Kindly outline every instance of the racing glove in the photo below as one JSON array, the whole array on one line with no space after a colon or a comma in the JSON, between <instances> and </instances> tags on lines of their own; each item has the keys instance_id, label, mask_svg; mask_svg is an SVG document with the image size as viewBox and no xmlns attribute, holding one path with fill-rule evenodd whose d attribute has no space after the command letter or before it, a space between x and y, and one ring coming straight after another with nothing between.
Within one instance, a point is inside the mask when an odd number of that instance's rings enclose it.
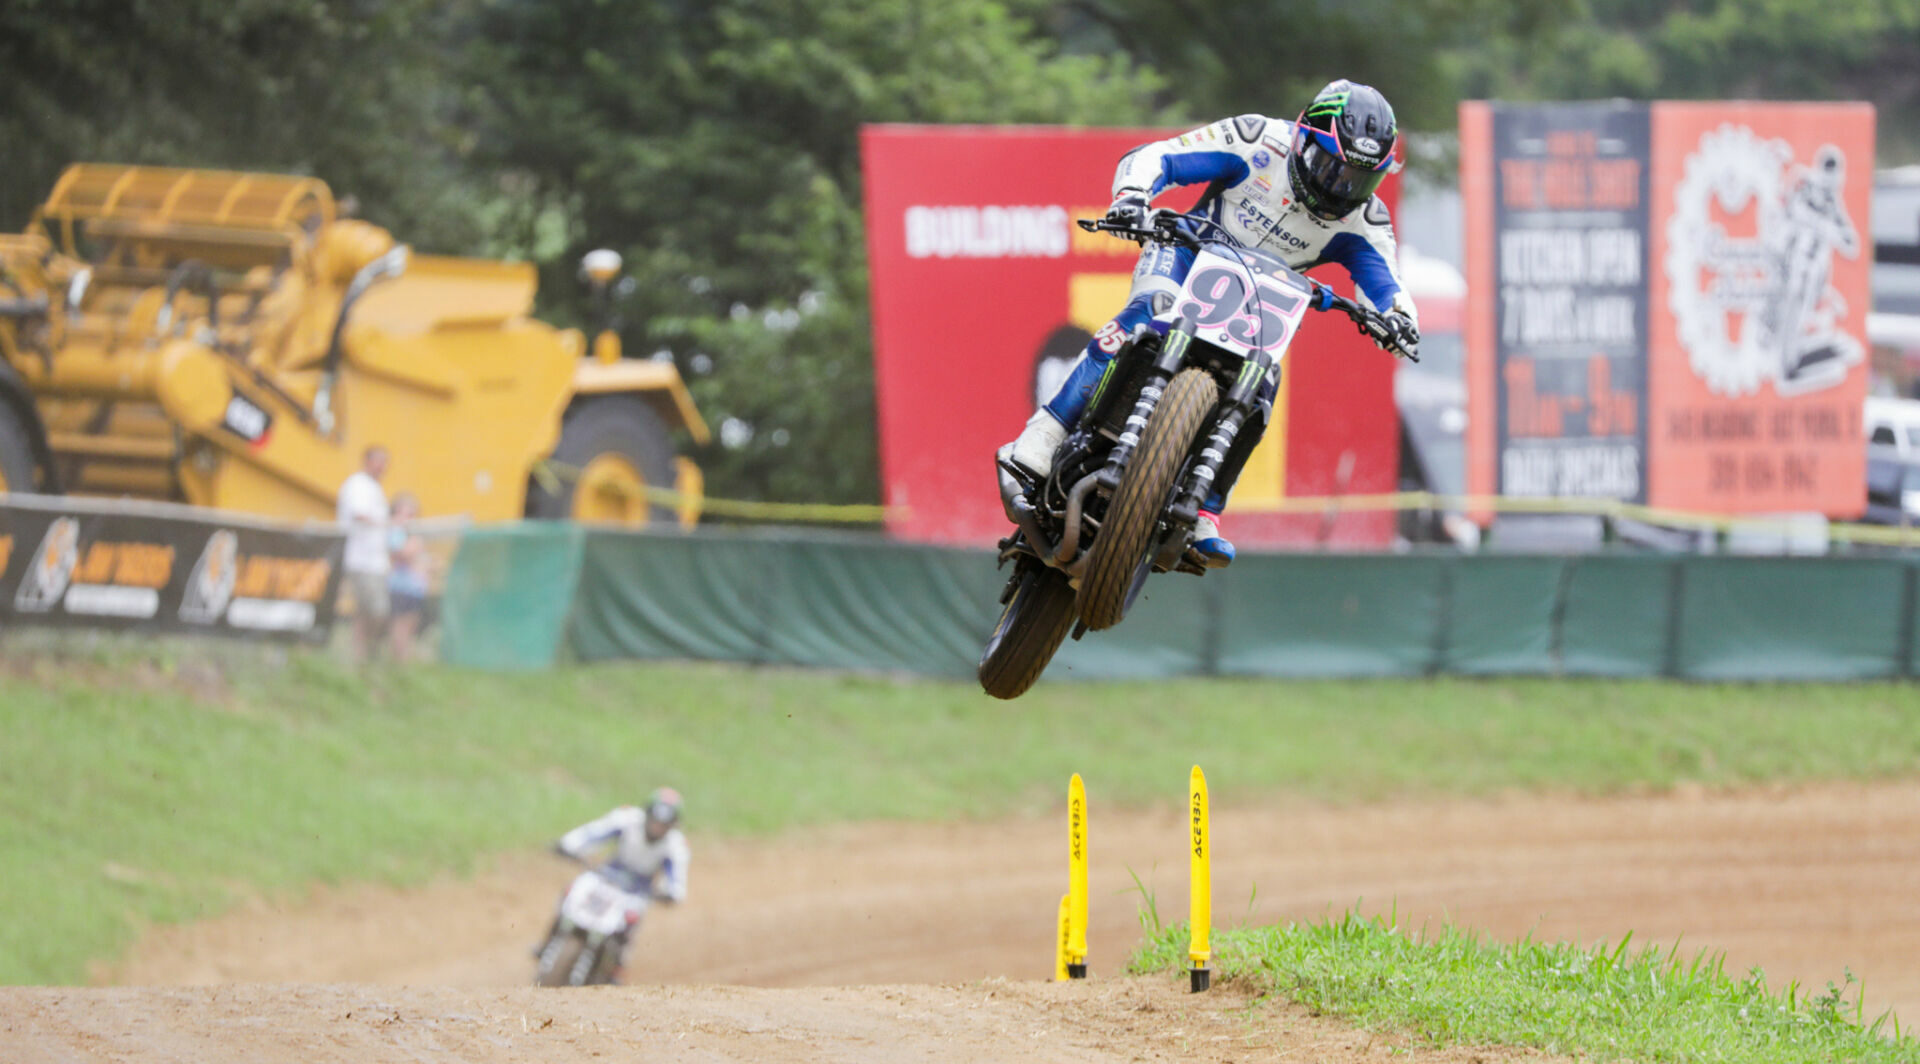
<instances>
[{"instance_id":1,"label":"racing glove","mask_svg":"<svg viewBox=\"0 0 1920 1064\"><path fill-rule=\"evenodd\" d=\"M1384 350L1413 361L1418 362L1419 330L1411 318L1400 310L1390 310L1381 316L1381 321L1387 331L1387 335L1375 338L1376 343Z\"/></svg>"},{"instance_id":2,"label":"racing glove","mask_svg":"<svg viewBox=\"0 0 1920 1064\"><path fill-rule=\"evenodd\" d=\"M1149 196L1140 190L1129 189L1122 192L1113 202L1107 210L1104 221L1110 225L1123 226L1133 228L1145 228L1149 218Z\"/></svg>"}]
</instances>

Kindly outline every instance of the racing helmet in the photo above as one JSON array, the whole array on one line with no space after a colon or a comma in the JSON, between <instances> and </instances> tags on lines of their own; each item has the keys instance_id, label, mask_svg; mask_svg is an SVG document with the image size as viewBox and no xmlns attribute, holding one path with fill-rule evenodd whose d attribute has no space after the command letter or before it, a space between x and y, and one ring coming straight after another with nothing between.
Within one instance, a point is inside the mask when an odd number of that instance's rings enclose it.
<instances>
[{"instance_id":1,"label":"racing helmet","mask_svg":"<svg viewBox=\"0 0 1920 1064\"><path fill-rule=\"evenodd\" d=\"M1397 127L1392 108L1381 93L1371 87L1341 79L1324 86L1296 121L1288 175L1295 198L1311 213L1327 221L1338 220L1365 204L1394 166Z\"/></svg>"},{"instance_id":2,"label":"racing helmet","mask_svg":"<svg viewBox=\"0 0 1920 1064\"><path fill-rule=\"evenodd\" d=\"M681 815L682 801L680 794L672 787L661 787L652 792L643 808L648 837L656 839L677 825Z\"/></svg>"}]
</instances>

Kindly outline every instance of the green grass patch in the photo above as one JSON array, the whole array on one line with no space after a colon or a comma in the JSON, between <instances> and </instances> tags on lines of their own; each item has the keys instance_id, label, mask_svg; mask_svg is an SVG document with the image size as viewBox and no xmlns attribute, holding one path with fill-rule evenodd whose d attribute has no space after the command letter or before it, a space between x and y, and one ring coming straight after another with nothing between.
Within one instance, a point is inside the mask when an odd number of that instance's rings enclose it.
<instances>
[{"instance_id":1,"label":"green grass patch","mask_svg":"<svg viewBox=\"0 0 1920 1064\"><path fill-rule=\"evenodd\" d=\"M1634 789L1910 776L1920 771L1920 688L1903 685L1704 686L1645 682L1466 681L1277 682L1235 681L1046 685L1013 704L991 700L970 685L874 676L685 665L620 665L501 675L442 667L358 671L327 654L219 644L76 638L31 641L11 636L0 666L0 982L69 982L83 979L89 962L116 957L146 923L206 917L248 893L285 894L317 882L417 882L538 841L664 781L686 793L691 831L743 836L842 821L978 819L1057 812L1071 772L1085 774L1096 801L1113 807L1180 804L1190 765L1203 764L1220 805L1293 794L1337 803L1549 789L1595 794Z\"/></svg>"},{"instance_id":2,"label":"green grass patch","mask_svg":"<svg viewBox=\"0 0 1920 1064\"><path fill-rule=\"evenodd\" d=\"M1888 1015L1864 1017L1853 975L1815 992L1795 985L1773 992L1759 968L1740 976L1725 972L1721 956L1704 952L1685 958L1676 949L1634 948L1630 936L1615 945L1591 947L1533 942L1498 944L1448 926L1433 934L1405 932L1391 918L1349 914L1325 922L1217 932L1211 936L1215 978L1250 980L1257 988L1368 1028L1408 1033L1429 1045L1519 1045L1599 1061L1775 1064L1780 1061L1909 1064L1920 1061L1920 1045ZM1130 963L1137 972L1185 971L1188 933L1185 925L1157 928L1150 908L1143 915L1150 938Z\"/></svg>"}]
</instances>

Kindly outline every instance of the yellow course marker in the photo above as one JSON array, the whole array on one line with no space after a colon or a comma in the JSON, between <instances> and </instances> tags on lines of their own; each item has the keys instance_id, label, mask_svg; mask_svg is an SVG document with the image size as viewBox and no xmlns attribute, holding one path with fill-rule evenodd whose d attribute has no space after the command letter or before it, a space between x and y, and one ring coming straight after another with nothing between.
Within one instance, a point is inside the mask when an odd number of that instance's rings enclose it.
<instances>
[{"instance_id":1,"label":"yellow course marker","mask_svg":"<svg viewBox=\"0 0 1920 1064\"><path fill-rule=\"evenodd\" d=\"M1075 773L1069 781L1069 827L1070 863L1067 967L1069 978L1082 979L1086 977L1088 903L1088 877L1087 818L1085 789L1081 776Z\"/></svg>"},{"instance_id":2,"label":"yellow course marker","mask_svg":"<svg viewBox=\"0 0 1920 1064\"><path fill-rule=\"evenodd\" d=\"M1190 864L1190 993L1209 989L1211 889L1208 792L1204 774L1196 764L1190 772L1189 791Z\"/></svg>"},{"instance_id":3,"label":"yellow course marker","mask_svg":"<svg viewBox=\"0 0 1920 1064\"><path fill-rule=\"evenodd\" d=\"M1068 966L1068 950L1071 922L1071 893L1062 894L1058 908L1055 974L1054 981L1066 981L1070 978Z\"/></svg>"}]
</instances>

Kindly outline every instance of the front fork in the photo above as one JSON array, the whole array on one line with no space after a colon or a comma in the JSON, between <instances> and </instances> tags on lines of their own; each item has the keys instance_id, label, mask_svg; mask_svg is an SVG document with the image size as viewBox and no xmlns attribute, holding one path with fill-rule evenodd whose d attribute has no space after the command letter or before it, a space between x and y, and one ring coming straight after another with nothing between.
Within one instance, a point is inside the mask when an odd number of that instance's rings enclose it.
<instances>
[{"instance_id":1,"label":"front fork","mask_svg":"<svg viewBox=\"0 0 1920 1064\"><path fill-rule=\"evenodd\" d=\"M1221 413L1186 479L1186 487L1178 496L1169 514L1172 518L1190 529L1197 519L1200 508L1211 493L1220 469L1232 452L1238 434L1249 416L1257 409L1261 388L1277 366L1270 354L1261 350L1245 361L1239 375L1219 405Z\"/></svg>"}]
</instances>

